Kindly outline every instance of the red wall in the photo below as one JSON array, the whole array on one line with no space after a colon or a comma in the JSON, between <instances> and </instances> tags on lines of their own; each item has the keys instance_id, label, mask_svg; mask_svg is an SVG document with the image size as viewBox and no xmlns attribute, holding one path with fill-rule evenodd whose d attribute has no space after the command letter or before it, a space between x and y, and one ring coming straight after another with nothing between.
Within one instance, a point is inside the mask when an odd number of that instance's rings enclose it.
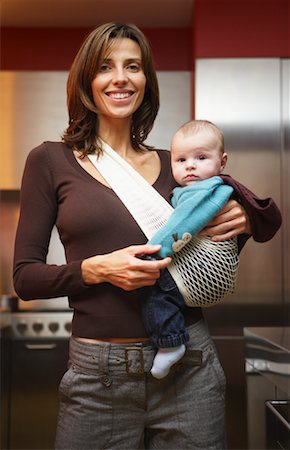
<instances>
[{"instance_id":1,"label":"red wall","mask_svg":"<svg viewBox=\"0 0 290 450\"><path fill-rule=\"evenodd\" d=\"M3 28L1 32L1 70L68 70L74 57L84 38L91 30L82 28L78 29L54 28ZM187 28L185 29L147 29L143 30L151 44L156 64L158 70L191 70L192 52L191 47L192 41L191 30Z\"/></svg>"},{"instance_id":2,"label":"red wall","mask_svg":"<svg viewBox=\"0 0 290 450\"><path fill-rule=\"evenodd\" d=\"M290 0L195 0L194 7L194 15L193 54L195 58L224 57L290 57Z\"/></svg>"}]
</instances>

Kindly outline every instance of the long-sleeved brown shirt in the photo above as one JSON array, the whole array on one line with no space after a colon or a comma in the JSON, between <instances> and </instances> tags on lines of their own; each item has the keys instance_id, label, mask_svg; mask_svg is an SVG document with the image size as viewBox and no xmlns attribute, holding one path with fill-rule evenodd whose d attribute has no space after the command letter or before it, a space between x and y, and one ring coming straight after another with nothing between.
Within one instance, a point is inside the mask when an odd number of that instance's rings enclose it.
<instances>
[{"instance_id":1,"label":"long-sleeved brown shirt","mask_svg":"<svg viewBox=\"0 0 290 450\"><path fill-rule=\"evenodd\" d=\"M83 259L99 254L104 254L127 246L146 243L147 239L126 208L113 191L95 179L80 166L70 148L61 142L45 142L33 150L28 157L23 176L20 206L20 215L15 244L14 271L14 285L17 293L23 300L68 296L70 305L74 310L72 334L87 338L136 337L147 336L142 321L140 299L135 291L127 292L108 283L102 283L90 286L84 284L81 272L81 263ZM281 225L281 214L272 199L261 200L244 187L228 176L224 176L225 182L232 185L236 190L239 200L244 206L250 218L254 239L261 242L270 239ZM157 150L162 165L159 177L153 185L161 195L169 201L171 192L176 185L171 172L169 151ZM61 265L47 265L46 259L51 232L54 225L58 228L60 237L65 249L67 264ZM199 308L187 308L185 312L186 323L190 323L200 316ZM239 239L240 250L249 236L241 235Z\"/></svg>"}]
</instances>

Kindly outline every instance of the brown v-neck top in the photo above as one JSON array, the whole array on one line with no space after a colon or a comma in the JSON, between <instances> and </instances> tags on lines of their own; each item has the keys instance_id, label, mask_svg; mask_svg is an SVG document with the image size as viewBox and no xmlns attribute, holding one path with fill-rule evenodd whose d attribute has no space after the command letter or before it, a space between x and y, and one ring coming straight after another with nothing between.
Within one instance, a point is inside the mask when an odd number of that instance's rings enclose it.
<instances>
[{"instance_id":1,"label":"brown v-neck top","mask_svg":"<svg viewBox=\"0 0 290 450\"><path fill-rule=\"evenodd\" d=\"M83 283L81 272L81 263L83 259L99 254L104 254L127 246L146 243L147 239L123 204L112 190L95 179L79 165L71 149L62 142L45 142L29 153L23 176L20 203L20 215L15 244L14 271L14 284L16 292L23 300L68 296L70 305L74 310L72 333L78 336L89 338L133 338L147 336L142 321L140 301L136 291L127 292L108 283L104 283L88 286ZM271 199L267 199L260 205L255 196L230 177L225 177L226 183L235 185L240 201L244 203L251 220L255 239L261 241L269 239L279 228L281 221L279 210ZM161 163L161 171L153 187L169 202L172 189L177 185L171 174L169 151L157 150ZM65 249L67 264L61 265L48 265L46 259L51 232L55 224ZM193 323L201 317L200 308L187 308L185 312L186 324ZM248 236L242 235L240 239L240 248L244 244Z\"/></svg>"}]
</instances>

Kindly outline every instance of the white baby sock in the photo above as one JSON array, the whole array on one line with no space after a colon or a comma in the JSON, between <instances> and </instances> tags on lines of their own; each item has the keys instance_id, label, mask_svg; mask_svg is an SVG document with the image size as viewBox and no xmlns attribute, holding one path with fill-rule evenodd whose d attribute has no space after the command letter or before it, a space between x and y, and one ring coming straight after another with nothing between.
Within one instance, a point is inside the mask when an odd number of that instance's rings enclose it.
<instances>
[{"instance_id":1,"label":"white baby sock","mask_svg":"<svg viewBox=\"0 0 290 450\"><path fill-rule=\"evenodd\" d=\"M151 373L154 377L159 379L163 378L168 374L171 367L175 363L182 358L185 352L186 348L184 344L177 347L165 348L160 348L157 353L154 359L152 368Z\"/></svg>"}]
</instances>

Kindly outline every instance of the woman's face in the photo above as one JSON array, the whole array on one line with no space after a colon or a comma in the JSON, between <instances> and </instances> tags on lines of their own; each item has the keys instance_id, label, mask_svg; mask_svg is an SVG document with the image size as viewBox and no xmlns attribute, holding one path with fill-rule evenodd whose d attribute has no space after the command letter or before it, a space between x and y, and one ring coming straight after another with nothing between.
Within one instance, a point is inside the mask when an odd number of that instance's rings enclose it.
<instances>
[{"instance_id":1,"label":"woman's face","mask_svg":"<svg viewBox=\"0 0 290 450\"><path fill-rule=\"evenodd\" d=\"M141 50L138 44L134 41L128 38L120 38L113 43L102 61L98 72L92 83L92 91L95 104L98 110L99 120L101 124L102 119L125 119L131 118L134 112L138 109L142 102L144 97L146 82L146 78L143 71L142 62Z\"/></svg>"}]
</instances>

